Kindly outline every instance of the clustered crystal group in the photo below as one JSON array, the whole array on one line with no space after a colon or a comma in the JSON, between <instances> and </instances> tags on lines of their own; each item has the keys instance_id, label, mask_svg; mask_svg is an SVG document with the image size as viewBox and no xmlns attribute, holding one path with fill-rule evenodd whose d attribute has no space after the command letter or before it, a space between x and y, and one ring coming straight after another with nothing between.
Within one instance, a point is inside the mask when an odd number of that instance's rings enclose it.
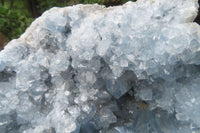
<instances>
[{"instance_id":1,"label":"clustered crystal group","mask_svg":"<svg viewBox=\"0 0 200 133\"><path fill-rule=\"evenodd\" d=\"M24 34L18 39L12 40L0 53L0 132L3 133L200 133L200 26L193 21L197 14L198 8L197 0L139 0L136 2L129 2L121 6L112 7L106 8L97 4L91 5L79 5L61 8L53 8L47 11L40 17L34 21Z\"/></svg>"}]
</instances>

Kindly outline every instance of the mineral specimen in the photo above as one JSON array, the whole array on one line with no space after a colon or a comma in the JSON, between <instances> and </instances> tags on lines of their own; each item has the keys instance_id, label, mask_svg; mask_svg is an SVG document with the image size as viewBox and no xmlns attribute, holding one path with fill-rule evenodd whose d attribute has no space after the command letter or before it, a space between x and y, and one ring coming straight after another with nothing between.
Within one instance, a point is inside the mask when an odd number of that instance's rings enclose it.
<instances>
[{"instance_id":1,"label":"mineral specimen","mask_svg":"<svg viewBox=\"0 0 200 133\"><path fill-rule=\"evenodd\" d=\"M19 39L13 40L0 52L0 132L3 133L200 133L200 26L193 22L198 10L197 0L139 0L136 2L129 2L121 6L106 8L97 4L91 5L78 5L70 7L58 8L53 8L47 11L40 17L34 21L26 31Z\"/></svg>"}]
</instances>

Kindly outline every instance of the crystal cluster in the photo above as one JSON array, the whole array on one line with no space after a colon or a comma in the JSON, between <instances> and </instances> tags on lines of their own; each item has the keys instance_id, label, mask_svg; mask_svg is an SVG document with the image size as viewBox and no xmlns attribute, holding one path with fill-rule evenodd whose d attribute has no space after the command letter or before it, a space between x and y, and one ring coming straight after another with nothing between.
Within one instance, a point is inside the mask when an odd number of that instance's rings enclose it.
<instances>
[{"instance_id":1,"label":"crystal cluster","mask_svg":"<svg viewBox=\"0 0 200 133\"><path fill-rule=\"evenodd\" d=\"M0 52L0 132L3 133L200 133L200 26L193 21L197 14L198 8L197 0L139 0L136 2L129 2L121 6L106 8L97 4L91 5L78 5L70 7L58 8L53 8L47 11L40 17L34 21L26 31L19 39L13 40Z\"/></svg>"}]
</instances>

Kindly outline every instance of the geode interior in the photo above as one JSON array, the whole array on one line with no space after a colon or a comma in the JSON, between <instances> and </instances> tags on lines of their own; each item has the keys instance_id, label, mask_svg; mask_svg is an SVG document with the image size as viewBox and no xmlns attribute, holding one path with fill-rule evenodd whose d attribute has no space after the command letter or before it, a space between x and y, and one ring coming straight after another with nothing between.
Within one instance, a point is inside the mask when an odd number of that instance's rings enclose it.
<instances>
[{"instance_id":1,"label":"geode interior","mask_svg":"<svg viewBox=\"0 0 200 133\"><path fill-rule=\"evenodd\" d=\"M58 8L53 8L47 11L40 17L34 21L26 31L19 39L13 40L0 52L0 132L3 133L200 133L200 26L193 21L197 14L198 8L197 0L139 0L136 2L129 2L121 6L112 7L106 8L97 4L91 5L78 5L70 7Z\"/></svg>"}]
</instances>

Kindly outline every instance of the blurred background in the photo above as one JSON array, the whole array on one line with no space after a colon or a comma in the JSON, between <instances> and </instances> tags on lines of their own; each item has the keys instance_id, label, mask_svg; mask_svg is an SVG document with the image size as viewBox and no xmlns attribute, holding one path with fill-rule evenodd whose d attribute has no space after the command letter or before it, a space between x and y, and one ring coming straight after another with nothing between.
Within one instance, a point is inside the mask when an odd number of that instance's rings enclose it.
<instances>
[{"instance_id":1,"label":"blurred background","mask_svg":"<svg viewBox=\"0 0 200 133\"><path fill-rule=\"evenodd\" d=\"M84 4L91 4L96 3L107 6L112 6L121 5L125 3L130 0L0 0L0 50L11 40L19 37L31 23L34 19L38 17L46 10L50 8L55 6L60 7L69 6L81 3ZM198 17L194 20L198 23L200 23L200 14L198 14ZM137 0L133 0L131 1L135 1Z\"/></svg>"}]
</instances>

